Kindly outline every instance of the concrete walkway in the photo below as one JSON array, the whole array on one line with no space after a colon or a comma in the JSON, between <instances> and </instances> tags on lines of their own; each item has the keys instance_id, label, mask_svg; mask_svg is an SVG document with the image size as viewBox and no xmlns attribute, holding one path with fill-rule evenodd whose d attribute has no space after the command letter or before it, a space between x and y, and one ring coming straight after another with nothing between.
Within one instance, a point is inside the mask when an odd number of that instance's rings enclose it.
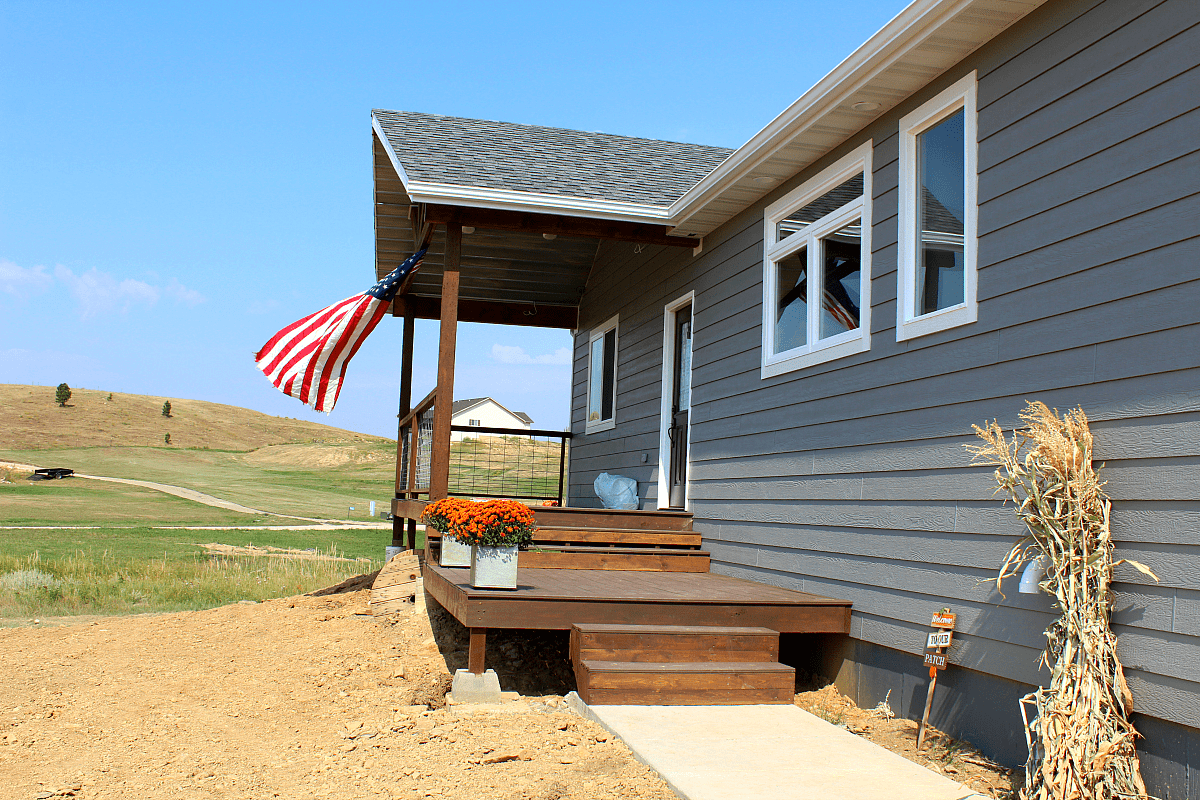
<instances>
[{"instance_id":1,"label":"concrete walkway","mask_svg":"<svg viewBox=\"0 0 1200 800\"><path fill-rule=\"evenodd\" d=\"M937 800L985 800L985 796L791 705L711 706L587 706L573 693L567 698L572 707L623 740L638 758L660 774L680 797L686 800Z\"/></svg>"}]
</instances>

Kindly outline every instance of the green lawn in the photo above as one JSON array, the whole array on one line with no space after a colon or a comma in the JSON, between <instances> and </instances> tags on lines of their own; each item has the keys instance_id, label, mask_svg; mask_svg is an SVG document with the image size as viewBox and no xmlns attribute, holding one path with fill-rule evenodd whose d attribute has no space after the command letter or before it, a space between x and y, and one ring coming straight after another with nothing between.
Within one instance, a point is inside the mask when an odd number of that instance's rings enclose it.
<instances>
[{"instance_id":1,"label":"green lawn","mask_svg":"<svg viewBox=\"0 0 1200 800\"><path fill-rule=\"evenodd\" d=\"M330 519L347 519L349 506L355 506L352 519L366 519L369 500L376 500L379 509L386 510L394 491L394 446L384 441L341 446L321 445L281 445L245 452L147 447L105 447L24 451L0 450L0 460L71 468L80 473L151 481L186 487L254 508L281 514ZM148 510L134 515L131 522L157 520L155 512ZM11 516L7 506L0 506L0 525ZM83 521L69 523L63 518L60 524L90 524ZM31 519L38 515L25 512Z\"/></svg>"},{"instance_id":2,"label":"green lawn","mask_svg":"<svg viewBox=\"0 0 1200 800\"><path fill-rule=\"evenodd\" d=\"M125 526L150 523L157 525L253 525L279 523L280 518L269 515L253 515L216 508L142 487L75 478L60 480L32 482L20 480L10 484L0 484L0 525L80 525Z\"/></svg>"},{"instance_id":3,"label":"green lawn","mask_svg":"<svg viewBox=\"0 0 1200 800\"><path fill-rule=\"evenodd\" d=\"M198 531L135 528L129 529L73 530L61 529L0 531L0 618L19 619L80 614L114 614L201 609L246 599L261 600L298 594L338 583L348 577L378 569L390 534L377 530L297 531L232 530ZM299 560L253 556L209 556L200 545L210 542L241 546L254 545L317 551L354 560Z\"/></svg>"}]
</instances>

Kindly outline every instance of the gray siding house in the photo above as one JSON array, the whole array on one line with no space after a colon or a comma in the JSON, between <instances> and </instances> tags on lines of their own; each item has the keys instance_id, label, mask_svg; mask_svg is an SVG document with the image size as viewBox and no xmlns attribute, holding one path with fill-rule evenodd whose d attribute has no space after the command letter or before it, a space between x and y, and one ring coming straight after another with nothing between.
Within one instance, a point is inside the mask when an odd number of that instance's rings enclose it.
<instances>
[{"instance_id":1,"label":"gray siding house","mask_svg":"<svg viewBox=\"0 0 1200 800\"><path fill-rule=\"evenodd\" d=\"M918 0L740 149L696 148L687 164L698 173L672 188L664 177L633 199L593 193L574 207L547 198L545 211L659 223L669 235L694 237L696 249L602 239L564 303L576 306L569 505L597 506L592 484L601 471L635 477L646 508L687 507L713 558L713 571L854 602L850 635L792 642L795 658L823 671L861 705L872 706L888 695L898 714L920 717L927 678L921 655L931 612L948 605L958 614L958 633L934 703L932 722L1011 765L1026 758L1017 699L1049 676L1037 667L1051 613L1050 597L998 591L991 580L1022 526L993 493L992 469L970 464L971 424L994 418L1010 429L1028 399L1088 412L1111 496L1118 554L1146 563L1162 580L1120 570L1114 621L1135 702L1146 783L1162 797L1200 797L1200 4L1191 0ZM386 113L376 112L377 135L406 157Z\"/></svg>"},{"instance_id":2,"label":"gray siding house","mask_svg":"<svg viewBox=\"0 0 1200 800\"><path fill-rule=\"evenodd\" d=\"M580 305L573 390L572 505L596 505L590 484L602 470L636 477L648 504L662 506L664 317L680 301L693 304L687 501L719 572L854 601L851 636L825 645L825 669L858 704L871 707L889 692L899 713L919 718L928 678L920 656L931 612L946 604L959 613L959 633L933 719L1012 765L1026 756L1016 699L1049 676L1037 666L1051 612L1049 597L997 591L990 581L1021 527L993 495L992 469L970 465L971 424L994 418L1010 428L1027 399L1087 410L1114 505L1113 528L1121 554L1145 562L1162 578L1158 585L1128 567L1120 575L1114 620L1144 736L1143 765L1150 785L1200 797L1200 661L1200 122L1200 4L1185 1L1067 1L1046 3L921 88L710 233L698 255L605 242ZM763 309L768 209L849 155L867 153L869 235L862 337L850 353L772 373L762 329L779 307ZM966 78L974 87L976 155L975 281L970 320L914 336L898 335L897 294L902 291L904 164L903 120ZM586 430L592 333L616 320L615 422L608 430Z\"/></svg>"}]
</instances>

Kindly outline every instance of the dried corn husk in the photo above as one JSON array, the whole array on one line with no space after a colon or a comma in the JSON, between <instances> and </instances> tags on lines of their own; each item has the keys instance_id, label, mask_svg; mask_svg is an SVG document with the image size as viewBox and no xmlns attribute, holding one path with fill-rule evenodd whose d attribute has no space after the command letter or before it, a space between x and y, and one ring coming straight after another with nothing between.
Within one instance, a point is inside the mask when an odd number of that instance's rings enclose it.
<instances>
[{"instance_id":1,"label":"dried corn husk","mask_svg":"<svg viewBox=\"0 0 1200 800\"><path fill-rule=\"evenodd\" d=\"M1048 567L1039 588L1052 596L1061 615L1045 632L1048 641L1041 661L1051 672L1050 688L1040 688L1021 701L1030 755L1026 768L1025 800L1111 800L1148 797L1135 748L1136 732L1129 718L1134 704L1116 653L1117 640L1110 627L1112 569L1123 562L1158 580L1145 565L1126 560L1114 561L1109 521L1112 506L1092 465L1092 438L1086 416L1080 407L1063 415L1035 401L1019 415L1027 427L1008 438L996 422L972 427L985 444L966 446L977 461L996 464L997 491L1015 502L1017 516L1026 524L1028 535L1011 548L996 578L997 587L1032 557L1044 556ZM1032 720L1025 713L1030 706L1037 710Z\"/></svg>"}]
</instances>

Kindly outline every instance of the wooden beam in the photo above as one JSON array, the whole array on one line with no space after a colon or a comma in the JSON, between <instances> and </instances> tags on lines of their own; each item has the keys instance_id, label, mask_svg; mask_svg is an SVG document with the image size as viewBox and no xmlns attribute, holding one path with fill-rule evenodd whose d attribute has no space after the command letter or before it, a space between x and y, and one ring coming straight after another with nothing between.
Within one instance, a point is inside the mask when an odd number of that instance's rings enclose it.
<instances>
[{"instance_id":1,"label":"wooden beam","mask_svg":"<svg viewBox=\"0 0 1200 800\"><path fill-rule=\"evenodd\" d=\"M441 300L437 391L432 438L429 494L431 501L448 497L449 457L456 349L456 333L458 318L458 294L460 278L459 267L461 252L461 226L452 221L447 226L445 256Z\"/></svg>"},{"instance_id":2,"label":"wooden beam","mask_svg":"<svg viewBox=\"0 0 1200 800\"><path fill-rule=\"evenodd\" d=\"M399 412L401 420L407 415L411 408L412 373L415 327L415 318L410 314L406 314L404 320L403 328ZM399 496L401 489L401 475L404 458L403 439L403 426L398 427L395 481L395 495ZM405 518L393 516L392 546L403 546ZM414 549L410 542L408 549ZM413 437L413 446L415 446L415 437Z\"/></svg>"},{"instance_id":3,"label":"wooden beam","mask_svg":"<svg viewBox=\"0 0 1200 800\"><path fill-rule=\"evenodd\" d=\"M415 204L409 207L409 215L414 238L413 252L418 251L429 246L434 235L435 224L427 219L426 208L425 204Z\"/></svg>"},{"instance_id":4,"label":"wooden beam","mask_svg":"<svg viewBox=\"0 0 1200 800\"><path fill-rule=\"evenodd\" d=\"M586 238L596 238L659 245L686 247L693 250L700 239L666 235L666 225L652 224L494 209L462 207L434 204L420 204L425 206L425 219L430 222L463 225L495 230L508 230Z\"/></svg>"},{"instance_id":5,"label":"wooden beam","mask_svg":"<svg viewBox=\"0 0 1200 800\"><path fill-rule=\"evenodd\" d=\"M538 304L519 304L467 299L460 299L458 305L458 321L551 328L575 330L578 323L578 311L576 307ZM408 295L404 297L396 297L393 302L392 315L399 316L409 314L418 319L440 320L441 304L438 298L433 297Z\"/></svg>"},{"instance_id":6,"label":"wooden beam","mask_svg":"<svg viewBox=\"0 0 1200 800\"><path fill-rule=\"evenodd\" d=\"M470 672L476 675L482 675L485 670L487 628L470 628L469 640L468 667Z\"/></svg>"}]
</instances>

